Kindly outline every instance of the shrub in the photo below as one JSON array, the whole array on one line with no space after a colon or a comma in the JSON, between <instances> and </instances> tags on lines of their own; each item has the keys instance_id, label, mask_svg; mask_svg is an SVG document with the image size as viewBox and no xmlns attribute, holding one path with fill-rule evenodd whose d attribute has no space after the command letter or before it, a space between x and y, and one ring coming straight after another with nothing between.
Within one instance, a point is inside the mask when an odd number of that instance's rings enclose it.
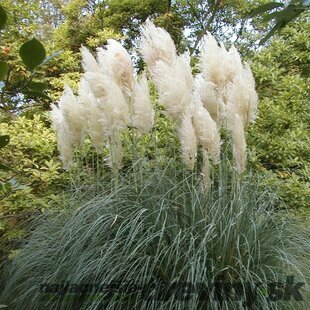
<instances>
[{"instance_id":1,"label":"shrub","mask_svg":"<svg viewBox=\"0 0 310 310\"><path fill-rule=\"evenodd\" d=\"M258 92L261 99L259 106L259 117L256 123L249 129L248 143L251 150L250 159L253 168L266 174L271 175L278 193L287 206L302 210L309 207L308 197L310 193L309 180L309 147L310 143L308 134L309 128L309 67L307 37L310 29L307 21L300 19L293 27L289 26L283 30L281 37L275 40L253 58L251 63L258 87Z\"/></svg>"},{"instance_id":2,"label":"shrub","mask_svg":"<svg viewBox=\"0 0 310 310\"><path fill-rule=\"evenodd\" d=\"M54 133L47 125L47 119L42 115L36 115L32 119L20 116L10 123L0 123L0 132L10 136L10 142L5 148L1 149L1 161L11 168L7 171L0 171L0 176L1 182L10 181L11 186L7 186L0 193L0 198L1 202L0 209L1 218L0 223L1 248L0 255L2 258L10 253L11 250L16 249L18 241L26 234L29 227L29 223L35 213L37 214L58 204L62 199L61 189L65 188L65 184L69 175L61 173L62 169L56 153L56 142Z\"/></svg>"}]
</instances>

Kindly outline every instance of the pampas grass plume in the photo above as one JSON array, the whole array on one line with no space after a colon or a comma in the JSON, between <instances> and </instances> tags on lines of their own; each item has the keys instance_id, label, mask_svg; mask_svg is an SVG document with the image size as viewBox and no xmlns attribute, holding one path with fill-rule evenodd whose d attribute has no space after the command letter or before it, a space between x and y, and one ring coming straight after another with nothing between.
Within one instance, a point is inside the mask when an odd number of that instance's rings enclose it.
<instances>
[{"instance_id":1,"label":"pampas grass plume","mask_svg":"<svg viewBox=\"0 0 310 310\"><path fill-rule=\"evenodd\" d=\"M197 151L198 143L194 127L193 128L192 118L192 114L189 108L183 117L180 126L178 129L178 134L180 141L182 150L182 154L183 160L188 169L193 170L195 165L197 155Z\"/></svg>"},{"instance_id":2,"label":"pampas grass plume","mask_svg":"<svg viewBox=\"0 0 310 310\"><path fill-rule=\"evenodd\" d=\"M161 28L157 27L148 19L145 23L141 30L142 36L140 44L140 51L144 60L150 69L151 73L157 61L161 60L166 63L170 63L174 61L177 56L176 49L175 45L171 37L167 31Z\"/></svg>"},{"instance_id":3,"label":"pampas grass plume","mask_svg":"<svg viewBox=\"0 0 310 310\"><path fill-rule=\"evenodd\" d=\"M239 174L243 173L245 171L247 158L246 149L247 145L246 144L245 132L242 118L241 116L237 114L233 114L233 117L231 117L231 121L229 122L229 126L232 134L233 152L234 164L235 168Z\"/></svg>"},{"instance_id":4,"label":"pampas grass plume","mask_svg":"<svg viewBox=\"0 0 310 310\"><path fill-rule=\"evenodd\" d=\"M141 134L149 132L153 126L154 122L154 117L155 113L154 110L149 93L148 82L145 74L143 74L139 81L135 81L133 92L133 126L138 129Z\"/></svg>"},{"instance_id":5,"label":"pampas grass plume","mask_svg":"<svg viewBox=\"0 0 310 310\"><path fill-rule=\"evenodd\" d=\"M215 84L206 81L201 74L200 74L196 76L195 81L195 89L199 94L204 107L207 109L211 116L214 121L218 124L222 121L224 114L225 108L225 104L222 98L217 93Z\"/></svg>"},{"instance_id":6,"label":"pampas grass plume","mask_svg":"<svg viewBox=\"0 0 310 310\"><path fill-rule=\"evenodd\" d=\"M92 145L95 147L98 152L101 152L107 138L107 131L105 127L103 127L100 121L103 113L98 101L92 92L90 88L89 84L85 78L82 78L79 85L79 94L78 99L82 104L84 108L83 112L85 116L86 122L85 130L90 137Z\"/></svg>"},{"instance_id":7,"label":"pampas grass plume","mask_svg":"<svg viewBox=\"0 0 310 310\"><path fill-rule=\"evenodd\" d=\"M52 121L52 125L55 131L56 131L57 139L57 143L58 149L60 153L60 158L63 164L66 169L69 168L72 163L74 154L74 150L72 142L69 137L67 125L62 112L61 111L56 105L52 104L51 117Z\"/></svg>"},{"instance_id":8,"label":"pampas grass plume","mask_svg":"<svg viewBox=\"0 0 310 310\"><path fill-rule=\"evenodd\" d=\"M114 79L115 83L119 85L123 92L128 94L132 91L133 83L133 67L132 62L130 56L124 47L120 43L115 40L109 39L107 47L105 49L101 48L97 48L97 55L100 68L102 73Z\"/></svg>"},{"instance_id":9,"label":"pampas grass plume","mask_svg":"<svg viewBox=\"0 0 310 310\"><path fill-rule=\"evenodd\" d=\"M192 99L193 78L188 56L182 55L184 56L178 56L173 63L167 63L161 60L157 62L154 71L154 81L159 93L159 101L164 105L166 113L177 122L180 122Z\"/></svg>"},{"instance_id":10,"label":"pampas grass plume","mask_svg":"<svg viewBox=\"0 0 310 310\"><path fill-rule=\"evenodd\" d=\"M240 116L244 126L246 126L254 122L256 118L258 97L255 88L255 82L249 65L246 65L240 73L234 77L233 82L228 86L227 91L227 103L232 106L229 108L230 113L237 114Z\"/></svg>"},{"instance_id":11,"label":"pampas grass plume","mask_svg":"<svg viewBox=\"0 0 310 310\"><path fill-rule=\"evenodd\" d=\"M84 126L85 121L83 112L83 107L78 101L71 88L67 85L65 85L63 93L61 98L59 102L59 108L67 125L68 130L68 134L73 145L77 145L81 144L83 140Z\"/></svg>"},{"instance_id":12,"label":"pampas grass plume","mask_svg":"<svg viewBox=\"0 0 310 310\"><path fill-rule=\"evenodd\" d=\"M189 169L194 169L198 146L202 147L204 161L202 173L206 190L210 183L210 159L214 163L220 162L221 142L219 127L226 124L232 135L234 160L236 169L240 173L244 171L246 163L246 150L245 127L255 120L258 100L255 88L255 83L249 64L243 65L238 51L233 47L228 50L209 33L203 38L200 59L200 73L194 79L189 57L185 54L178 56L172 39L167 31L155 25L148 19L142 29L142 36L140 44L140 51L147 66L158 92L160 102L164 108L164 113L173 119L181 145L184 162ZM75 96L67 85L59 102L59 108L53 105L52 112L53 126L57 132L59 148L63 162L67 165L73 159L73 147L82 142L85 131L90 137L93 144L99 152L105 143L109 142L112 167L120 169L123 155L121 138L122 132L132 126L141 134L147 133L152 128L154 120L154 112L149 92L148 83L145 73L139 81L135 76L131 57L123 46L115 40L109 40L106 48L97 48L97 60L86 47L82 47L82 64L85 72L80 82L79 97Z\"/></svg>"},{"instance_id":13,"label":"pampas grass plume","mask_svg":"<svg viewBox=\"0 0 310 310\"><path fill-rule=\"evenodd\" d=\"M211 171L211 166L208 153L206 150L203 150L203 164L201 172L202 178L202 189L205 194L207 194L210 189L211 185L211 176L210 169Z\"/></svg>"},{"instance_id":14,"label":"pampas grass plume","mask_svg":"<svg viewBox=\"0 0 310 310\"><path fill-rule=\"evenodd\" d=\"M197 137L200 145L202 145L208 152L210 157L214 163L219 163L220 159L221 140L218 128L216 122L212 118L209 112L203 107L199 94L195 93L193 101L193 122Z\"/></svg>"},{"instance_id":15,"label":"pampas grass plume","mask_svg":"<svg viewBox=\"0 0 310 310\"><path fill-rule=\"evenodd\" d=\"M95 58L92 54L86 47L82 46L81 50L82 58L82 66L84 70L84 72L100 72L100 69L98 64Z\"/></svg>"},{"instance_id":16,"label":"pampas grass plume","mask_svg":"<svg viewBox=\"0 0 310 310\"><path fill-rule=\"evenodd\" d=\"M200 59L200 67L202 74L207 81L213 83L216 87L220 95L224 95L223 94L228 83L232 81L235 75L242 69L242 65L240 56L236 49L233 46L228 52L223 44L219 44L212 35L209 33L203 38L202 43Z\"/></svg>"}]
</instances>

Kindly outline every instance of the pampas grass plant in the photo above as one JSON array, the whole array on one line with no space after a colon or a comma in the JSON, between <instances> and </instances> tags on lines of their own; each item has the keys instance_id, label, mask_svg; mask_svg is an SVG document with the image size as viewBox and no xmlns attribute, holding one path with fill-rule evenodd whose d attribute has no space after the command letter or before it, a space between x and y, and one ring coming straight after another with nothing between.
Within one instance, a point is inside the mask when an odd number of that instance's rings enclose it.
<instances>
[{"instance_id":1,"label":"pampas grass plant","mask_svg":"<svg viewBox=\"0 0 310 310\"><path fill-rule=\"evenodd\" d=\"M186 54L178 55L174 44L169 34L163 29L156 27L149 19L142 28L142 36L140 42L140 52L147 66L148 75L156 87L160 104L163 106L165 115L172 120L182 148L183 160L189 170L194 170L199 147L215 165L219 163L222 142L220 132L223 127L231 132L234 153L235 167L238 173L244 173L246 164L246 151L245 128L256 118L257 95L255 89L255 82L249 66L242 63L239 53L233 46L228 52L223 45L218 45L211 34L207 34L202 43L199 67L202 72L194 77L190 64L190 57ZM65 167L69 168L73 161L73 148L81 143L85 135L89 137L97 151L101 153L104 146L108 145L110 156L109 162L115 176L122 167L123 159L123 143L121 137L124 132L129 132L132 137L144 135L153 129L155 112L151 102L146 73L140 79L135 75L130 56L120 43L109 39L106 49L98 48L96 59L87 48L82 47L82 63L84 70L77 97L67 85L58 107L54 105L52 109L52 121L57 133L59 151Z\"/></svg>"},{"instance_id":2,"label":"pampas grass plant","mask_svg":"<svg viewBox=\"0 0 310 310\"><path fill-rule=\"evenodd\" d=\"M98 48L96 58L83 46L82 51L84 71L77 96L67 86L58 106L52 106L52 121L58 137L58 145L65 167L69 168L74 161L74 153L87 137L100 155L107 146L112 172L101 177L101 173L91 188L79 188L66 209L56 217L44 218L7 270L0 300L12 309L239 309L246 307L253 309L307 309L305 302L273 302L267 283L285 281L285 276L292 274L307 283L306 260L310 249L307 232L288 220L284 214L273 211L278 202L272 193L259 187L255 176L246 175L246 127L255 120L257 101L254 81L249 65L243 64L236 48L227 49L209 34L203 40L200 59L200 73L193 77L188 56L178 54L169 34L148 20L142 30L140 51L148 67L147 72L140 78L135 75L129 54L118 42L110 40L106 49ZM164 165L156 155L153 160L137 157L135 147L140 138L153 129L155 111L150 98L147 75L154 83L165 114L172 122L179 139L183 164L175 158L165 157ZM133 154L131 166L123 170L124 134L130 134ZM210 294L203 289L212 283L220 282L231 286L228 294L218 289ZM92 285L92 292L65 292L62 285ZM186 297L186 290L175 290L182 283L189 283L194 290ZM249 293L253 284L261 284L254 295ZM52 285L53 292L41 291L45 284ZM99 170L105 159L96 163ZM107 289L98 291L99 285Z\"/></svg>"},{"instance_id":3,"label":"pampas grass plant","mask_svg":"<svg viewBox=\"0 0 310 310\"><path fill-rule=\"evenodd\" d=\"M6 279L6 287L0 299L12 309L132 309L237 309L247 305L251 308L278 309L305 309L305 302L268 302L268 294L264 286L259 288L255 298L241 298L238 302L234 297L236 292L232 291L221 303L216 296L197 290L187 299L181 299L176 294L169 293L169 285L188 282L192 285L208 285L220 277L226 283L240 283L241 295L247 284L285 281L285 275L294 274L299 280L306 281L302 276L306 266L306 259L309 243L300 228L273 211L274 204L278 202L272 194L257 187L252 178L236 185L230 181L223 185L224 191L219 191L216 183L206 196L199 186L200 179L186 171L175 171L175 162L165 168L149 171L145 170L135 183L131 172L126 175L117 189L104 191L95 197L89 191L87 203L73 201L72 206L55 218L44 221L12 264ZM83 293L66 293L60 289L53 292L40 292L39 288L46 283L94 284L110 287L106 291ZM158 297L151 287L165 283ZM143 295L131 285L146 289ZM104 179L99 184L104 187Z\"/></svg>"}]
</instances>

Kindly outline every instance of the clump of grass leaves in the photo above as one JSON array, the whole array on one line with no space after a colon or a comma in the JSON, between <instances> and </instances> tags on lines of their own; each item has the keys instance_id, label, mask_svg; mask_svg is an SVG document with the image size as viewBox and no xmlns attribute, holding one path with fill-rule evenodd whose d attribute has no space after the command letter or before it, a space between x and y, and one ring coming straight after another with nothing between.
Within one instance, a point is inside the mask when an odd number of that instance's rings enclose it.
<instances>
[{"instance_id":1,"label":"clump of grass leaves","mask_svg":"<svg viewBox=\"0 0 310 310\"><path fill-rule=\"evenodd\" d=\"M220 173L206 196L201 189L197 176L173 169L174 165L169 165L164 169L154 169L150 171L129 173L121 178L118 186L112 190L104 190L109 184L100 181L101 193L94 195L90 192L86 203L81 203L75 198L74 203L58 216L44 221L34 233L12 264L6 276L6 284L0 300L12 309L198 309L242 309L247 306L268 309L277 308L304 309L306 302L270 302L265 286L260 286L255 295L246 295L247 283L264 283L283 280L285 276L291 273L306 281L303 271L309 246L306 236L294 223L288 221L286 216L273 210L278 200L268 191L260 188L246 179L228 180L224 171L213 173ZM56 287L54 293L42 292L39 287L46 283L69 284L93 284L111 287L104 290L72 294ZM226 295L208 293L203 289L197 289L198 284L205 287L218 279L226 283L239 283L240 297L236 299L236 286ZM175 283L190 283L196 290L188 298L173 289ZM158 290L158 284L166 284Z\"/></svg>"}]
</instances>

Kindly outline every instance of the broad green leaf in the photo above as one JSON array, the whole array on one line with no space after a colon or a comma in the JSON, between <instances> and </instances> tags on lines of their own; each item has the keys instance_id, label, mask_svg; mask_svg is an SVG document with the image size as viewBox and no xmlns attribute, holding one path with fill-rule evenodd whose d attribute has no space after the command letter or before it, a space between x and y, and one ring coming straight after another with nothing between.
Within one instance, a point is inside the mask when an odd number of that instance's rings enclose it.
<instances>
[{"instance_id":1,"label":"broad green leaf","mask_svg":"<svg viewBox=\"0 0 310 310\"><path fill-rule=\"evenodd\" d=\"M8 72L9 68L7 62L1 61L0 62L0 80L4 80Z\"/></svg>"},{"instance_id":2,"label":"broad green leaf","mask_svg":"<svg viewBox=\"0 0 310 310\"><path fill-rule=\"evenodd\" d=\"M2 6L0 4L0 30L3 29L7 21L7 16L6 12Z\"/></svg>"},{"instance_id":3,"label":"broad green leaf","mask_svg":"<svg viewBox=\"0 0 310 310\"><path fill-rule=\"evenodd\" d=\"M7 165L0 163L0 170L2 170L7 171L11 169L7 166Z\"/></svg>"},{"instance_id":4,"label":"broad green leaf","mask_svg":"<svg viewBox=\"0 0 310 310\"><path fill-rule=\"evenodd\" d=\"M7 192L10 192L12 188L12 186L10 182L9 181L5 183L4 182L4 187Z\"/></svg>"},{"instance_id":5,"label":"broad green leaf","mask_svg":"<svg viewBox=\"0 0 310 310\"><path fill-rule=\"evenodd\" d=\"M39 91L33 90L26 90L22 92L24 93L23 94L31 98L36 98L36 97L45 99L50 100L51 100L51 98L43 93Z\"/></svg>"},{"instance_id":6,"label":"broad green leaf","mask_svg":"<svg viewBox=\"0 0 310 310\"><path fill-rule=\"evenodd\" d=\"M266 16L263 20L268 22L269 21L272 19L276 19L276 23L283 23L282 27L283 27L288 23L297 17L304 11L303 9L299 10L295 10L295 7L289 7L281 11L272 13Z\"/></svg>"},{"instance_id":7,"label":"broad green leaf","mask_svg":"<svg viewBox=\"0 0 310 310\"><path fill-rule=\"evenodd\" d=\"M9 143L10 139L8 135L2 135L4 136L0 136L0 148L3 148L4 147Z\"/></svg>"},{"instance_id":8,"label":"broad green leaf","mask_svg":"<svg viewBox=\"0 0 310 310\"><path fill-rule=\"evenodd\" d=\"M264 22L268 22L273 19L277 19L278 20L282 17L284 17L286 13L284 9L283 11L279 11L271 13L265 16L263 19Z\"/></svg>"},{"instance_id":9,"label":"broad green leaf","mask_svg":"<svg viewBox=\"0 0 310 310\"><path fill-rule=\"evenodd\" d=\"M252 17L265 12L279 7L283 7L284 5L283 3L275 2L269 2L271 3L267 3L260 6L255 9L250 13L250 17Z\"/></svg>"},{"instance_id":10,"label":"broad green leaf","mask_svg":"<svg viewBox=\"0 0 310 310\"><path fill-rule=\"evenodd\" d=\"M282 25L281 23L277 23L268 33L259 43L261 45L265 43L270 37L272 37L277 30L281 29Z\"/></svg>"},{"instance_id":11,"label":"broad green leaf","mask_svg":"<svg viewBox=\"0 0 310 310\"><path fill-rule=\"evenodd\" d=\"M28 85L28 89L40 92L42 92L46 89L48 85L46 83L38 82L32 82Z\"/></svg>"},{"instance_id":12,"label":"broad green leaf","mask_svg":"<svg viewBox=\"0 0 310 310\"><path fill-rule=\"evenodd\" d=\"M34 69L43 62L46 56L46 52L45 49L41 43L41 42L36 39L32 39L23 44L20 49L19 52L20 55L24 64L32 71Z\"/></svg>"}]
</instances>

